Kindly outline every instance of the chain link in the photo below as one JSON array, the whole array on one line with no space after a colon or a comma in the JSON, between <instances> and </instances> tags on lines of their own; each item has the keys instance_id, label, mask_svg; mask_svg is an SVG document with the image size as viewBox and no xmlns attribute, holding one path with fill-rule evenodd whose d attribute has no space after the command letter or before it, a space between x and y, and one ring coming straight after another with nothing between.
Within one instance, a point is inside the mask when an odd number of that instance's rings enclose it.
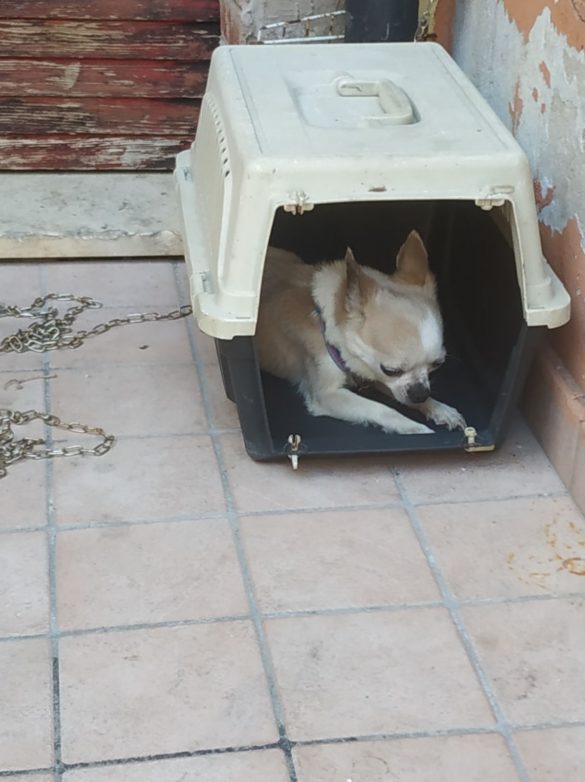
<instances>
[{"instance_id":1,"label":"chain link","mask_svg":"<svg viewBox=\"0 0 585 782\"><path fill-rule=\"evenodd\" d=\"M115 318L97 325L90 329L74 332L72 327L77 318L86 310L102 308L102 304L91 297L52 293L37 298L27 307L10 306L0 303L0 317L31 318L37 319L30 326L0 340L0 353L45 352L60 349L75 349L81 347L86 339L103 334L113 328L130 324L180 319L192 314L192 307L185 305L166 314L152 313L131 314L125 317ZM60 316L57 307L46 306L48 302L65 302L77 302Z\"/></svg>"},{"instance_id":2,"label":"chain link","mask_svg":"<svg viewBox=\"0 0 585 782\"><path fill-rule=\"evenodd\" d=\"M41 413L33 410L22 412L14 410L0 409L0 479L6 476L8 466L23 459L28 458L38 460L61 456L66 457L88 455L104 455L111 449L115 441L114 436L106 434L103 429L78 423L66 423L54 415ZM103 440L92 448L77 445L60 448L39 448L47 443L43 438L23 438L19 440L15 439L13 425L26 425L35 420L40 420L49 426L72 432L85 434L99 437Z\"/></svg>"},{"instance_id":3,"label":"chain link","mask_svg":"<svg viewBox=\"0 0 585 782\"><path fill-rule=\"evenodd\" d=\"M91 297L52 293L36 298L27 308L0 303L0 317L29 318L36 320L30 325L0 340L0 353L45 352L60 349L76 349L82 346L86 339L103 334L116 327L138 323L178 320L192 314L192 308L186 305L163 315L156 312L134 314L104 322L86 330L73 331L73 324L85 310L102 308L102 304ZM111 449L115 442L114 436L106 434L103 429L78 423L66 423L54 415L46 414L33 410L23 412L0 408L0 479L6 476L9 465L26 458L38 460L43 459L88 455L103 455ZM27 438L16 440L12 426L26 424L38 419L48 426L68 431L101 437L102 441L92 448L77 445L60 448L40 448L47 442L40 438ZM56 306L50 306L49 302L75 302L61 316Z\"/></svg>"}]
</instances>

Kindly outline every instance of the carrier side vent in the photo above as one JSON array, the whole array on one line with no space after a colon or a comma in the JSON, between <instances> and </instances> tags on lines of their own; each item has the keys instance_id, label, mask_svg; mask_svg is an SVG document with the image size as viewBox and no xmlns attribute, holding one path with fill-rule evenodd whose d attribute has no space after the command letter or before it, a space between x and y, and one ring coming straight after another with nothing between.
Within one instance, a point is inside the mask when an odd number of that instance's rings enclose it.
<instances>
[{"instance_id":1,"label":"carrier side vent","mask_svg":"<svg viewBox=\"0 0 585 782\"><path fill-rule=\"evenodd\" d=\"M224 178L228 179L231 175L229 156L226 137L221 117L217 105L210 95L208 101L209 108L213 121L215 127L220 159Z\"/></svg>"}]
</instances>

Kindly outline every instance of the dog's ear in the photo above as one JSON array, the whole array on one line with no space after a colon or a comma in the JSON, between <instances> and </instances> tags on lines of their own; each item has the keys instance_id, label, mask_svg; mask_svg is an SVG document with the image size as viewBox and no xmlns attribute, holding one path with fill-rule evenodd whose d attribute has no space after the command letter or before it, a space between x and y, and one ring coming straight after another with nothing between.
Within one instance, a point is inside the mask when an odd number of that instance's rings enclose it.
<instances>
[{"instance_id":1,"label":"dog's ear","mask_svg":"<svg viewBox=\"0 0 585 782\"><path fill-rule=\"evenodd\" d=\"M398 253L396 263L396 271L393 276L396 281L407 284L423 287L429 280L430 275L427 252L423 242L417 231L411 231Z\"/></svg>"},{"instance_id":2,"label":"dog's ear","mask_svg":"<svg viewBox=\"0 0 585 782\"><path fill-rule=\"evenodd\" d=\"M345 305L347 312L362 311L365 304L368 299L373 293L375 286L375 282L367 275L362 271L353 254L352 250L348 247L345 258L346 272L345 301Z\"/></svg>"}]
</instances>

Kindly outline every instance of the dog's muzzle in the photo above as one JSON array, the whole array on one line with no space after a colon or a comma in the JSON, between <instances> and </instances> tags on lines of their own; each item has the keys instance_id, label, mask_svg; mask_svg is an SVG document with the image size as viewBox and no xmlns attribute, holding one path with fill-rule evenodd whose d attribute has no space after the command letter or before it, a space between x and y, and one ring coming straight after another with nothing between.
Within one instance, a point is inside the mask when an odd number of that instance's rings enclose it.
<instances>
[{"instance_id":1,"label":"dog's muzzle","mask_svg":"<svg viewBox=\"0 0 585 782\"><path fill-rule=\"evenodd\" d=\"M426 384L418 382L407 388L406 394L409 401L415 404L423 403L430 397L430 388Z\"/></svg>"}]
</instances>

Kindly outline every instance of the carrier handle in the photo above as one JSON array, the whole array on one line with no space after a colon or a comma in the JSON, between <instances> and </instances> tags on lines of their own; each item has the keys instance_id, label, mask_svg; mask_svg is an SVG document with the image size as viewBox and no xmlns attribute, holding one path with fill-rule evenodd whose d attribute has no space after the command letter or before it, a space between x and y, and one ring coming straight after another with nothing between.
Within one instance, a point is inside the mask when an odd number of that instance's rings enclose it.
<instances>
[{"instance_id":1,"label":"carrier handle","mask_svg":"<svg viewBox=\"0 0 585 782\"><path fill-rule=\"evenodd\" d=\"M384 112L383 116L370 116L366 118L378 124L389 125L400 125L411 124L416 121L412 104L407 94L404 90L389 79L382 79L374 81L365 81L342 77L336 81L337 93L343 97L378 97L381 107Z\"/></svg>"}]
</instances>

